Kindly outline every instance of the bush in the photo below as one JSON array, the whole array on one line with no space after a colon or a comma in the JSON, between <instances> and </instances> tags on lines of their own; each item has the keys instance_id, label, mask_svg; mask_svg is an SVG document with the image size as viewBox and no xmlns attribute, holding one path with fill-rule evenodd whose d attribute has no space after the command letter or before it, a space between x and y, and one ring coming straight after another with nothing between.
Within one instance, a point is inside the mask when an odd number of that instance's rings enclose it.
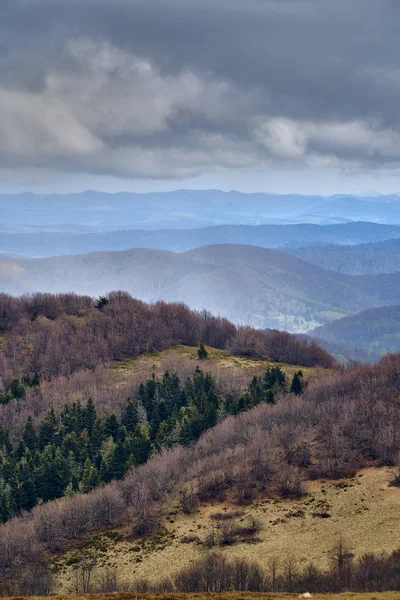
<instances>
[{"instance_id":1,"label":"bush","mask_svg":"<svg viewBox=\"0 0 400 600\"><path fill-rule=\"evenodd\" d=\"M281 498L291 498L295 499L300 498L305 495L303 480L298 470L293 468L286 468L280 475L278 481L278 485L277 489L278 493Z\"/></svg>"},{"instance_id":2,"label":"bush","mask_svg":"<svg viewBox=\"0 0 400 600\"><path fill-rule=\"evenodd\" d=\"M195 512L197 508L198 504L197 497L192 488L190 489L185 489L181 492L180 503L180 507L181 511L185 514L191 514Z\"/></svg>"}]
</instances>

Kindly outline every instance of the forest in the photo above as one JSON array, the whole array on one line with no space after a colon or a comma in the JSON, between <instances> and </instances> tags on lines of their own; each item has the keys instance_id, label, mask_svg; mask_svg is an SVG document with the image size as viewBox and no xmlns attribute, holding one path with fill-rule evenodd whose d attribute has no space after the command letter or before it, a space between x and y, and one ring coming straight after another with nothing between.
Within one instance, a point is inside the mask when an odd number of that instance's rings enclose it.
<instances>
[{"instance_id":1,"label":"forest","mask_svg":"<svg viewBox=\"0 0 400 600\"><path fill-rule=\"evenodd\" d=\"M247 391L236 400L233 396L222 397L217 391L215 381L210 374L204 373L197 367L193 375L181 383L178 375L165 372L160 381L154 377L140 384L136 401L128 399L122 407L120 420L114 412L102 418L98 416L93 401L90 397L85 407L79 404L66 405L58 415L51 408L36 430L29 415L22 436L14 449L10 442L8 429L0 426L0 521L4 522L12 517L32 509L38 502L42 503L79 492L86 493L109 482L122 479L130 469L145 463L151 455L178 444L186 446L196 441L202 433L228 416L242 413L263 402L275 404L277 394L291 392L299 396L303 389L303 377L301 371L294 375L291 384L279 367L268 369L262 378L253 377Z\"/></svg>"}]
</instances>

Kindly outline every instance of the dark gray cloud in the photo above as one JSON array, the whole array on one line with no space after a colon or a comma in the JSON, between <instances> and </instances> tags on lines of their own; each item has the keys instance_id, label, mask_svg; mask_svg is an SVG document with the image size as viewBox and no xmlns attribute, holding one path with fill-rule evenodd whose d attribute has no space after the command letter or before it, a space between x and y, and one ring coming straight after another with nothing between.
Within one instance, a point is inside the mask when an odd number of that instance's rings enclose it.
<instances>
[{"instance_id":1,"label":"dark gray cloud","mask_svg":"<svg viewBox=\"0 0 400 600\"><path fill-rule=\"evenodd\" d=\"M400 5L396 0L336 0L111 0L2 0L0 31L0 168L36 168L136 177L186 177L221 167L232 168L277 164L334 165L357 168L400 165L400 124L398 112L400 81L398 26Z\"/></svg>"}]
</instances>

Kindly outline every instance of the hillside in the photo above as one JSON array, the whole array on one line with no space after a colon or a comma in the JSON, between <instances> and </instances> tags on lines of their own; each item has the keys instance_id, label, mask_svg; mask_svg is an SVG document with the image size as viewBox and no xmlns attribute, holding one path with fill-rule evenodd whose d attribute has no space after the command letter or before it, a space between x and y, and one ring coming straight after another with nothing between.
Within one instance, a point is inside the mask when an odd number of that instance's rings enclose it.
<instances>
[{"instance_id":1,"label":"hillside","mask_svg":"<svg viewBox=\"0 0 400 600\"><path fill-rule=\"evenodd\" d=\"M400 271L400 240L396 239L392 239L386 241L348 246L331 245L314 247L307 247L291 250L290 253L304 260L322 268L331 269L335 271L352 275L377 274L391 273Z\"/></svg>"},{"instance_id":2,"label":"hillside","mask_svg":"<svg viewBox=\"0 0 400 600\"><path fill-rule=\"evenodd\" d=\"M397 276L392 276L376 285L375 276L359 279L321 269L296 258L276 251L249 246L215 245L180 254L164 251L137 249L123 252L101 253L27 260L0 259L0 288L12 294L21 294L38 290L50 292L65 292L74 291L95 296L107 293L111 289L124 289L138 298L151 302L162 299L169 301L183 301L196 310L205 308L239 323L245 323L261 328L277 328L297 332L304 332L318 325L367 308L400 301L400 286L396 286Z\"/></svg>"},{"instance_id":3,"label":"hillside","mask_svg":"<svg viewBox=\"0 0 400 600\"><path fill-rule=\"evenodd\" d=\"M309 335L301 335L308 339L313 340L322 348L332 355L339 363L346 364L355 362L358 363L373 363L378 361L382 355L378 350L362 348L349 344L337 343L321 338L316 337L312 333Z\"/></svg>"},{"instance_id":4,"label":"hillside","mask_svg":"<svg viewBox=\"0 0 400 600\"><path fill-rule=\"evenodd\" d=\"M343 244L347 246L390 239L400 237L400 226L361 222L327 225L323 226L309 223L288 225L265 224L259 225L224 225L186 229L159 229L153 230L129 229L127 220L121 226L123 230L109 231L105 225L101 231L70 226L49 228L39 232L34 229L17 233L2 232L0 243L0 252L29 257L46 257L64 254L78 254L99 251L127 250L133 248L149 248L183 252L200 246L219 243L238 244L249 244L255 246L286 249L312 245Z\"/></svg>"},{"instance_id":5,"label":"hillside","mask_svg":"<svg viewBox=\"0 0 400 600\"><path fill-rule=\"evenodd\" d=\"M53 577L47 563L50 555L42 556L42 542L50 541L50 553L62 549L57 520L38 517L44 528L33 521L35 515L65 504L83 503L76 514L65 519L64 524L75 529L76 517L84 519L84 526L74 530L72 539L85 541L91 530L89 513L82 507L98 493L101 497L97 525L102 530L113 524L123 505L106 496L126 476L138 472L154 459L162 461L166 452L188 452L204 432L233 415L241 415L260 404L273 405L282 397L301 394L308 384L332 374L337 367L330 356L313 343L276 330L264 333L248 328L236 328L233 324L204 312L197 314L181 304L146 305L122 292L113 292L106 298L92 299L86 296L41 294L16 298L0 294L0 329L2 340L0 352L0 522L9 524L0 526L0 592L44 593ZM23 551L13 533L25 523L30 531L23 534ZM174 477L166 468L164 475L171 483L180 472L176 464ZM28 561L25 553L33 551ZM145 502L145 511L152 503Z\"/></svg>"},{"instance_id":6,"label":"hillside","mask_svg":"<svg viewBox=\"0 0 400 600\"><path fill-rule=\"evenodd\" d=\"M257 522L258 532L235 537L220 546L215 542L214 552L221 552L226 559L237 559L259 564L267 571L272 561L276 561L277 574L283 574L289 556L296 574L311 563L317 568L330 568L329 552L341 535L347 547L358 556L367 553L391 552L397 550L400 531L397 515L400 508L400 491L390 486L392 475L391 469L368 468L362 470L352 479L308 483L306 496L299 499L268 498L262 495L254 501L242 504L216 500L200 502L192 514L183 514L177 501L170 504L163 526L165 531L152 542L145 540L130 540L128 527L115 531L114 537L99 536L81 548L81 556L88 554L98 558L97 574L108 567L113 569L118 579L133 587L136 582L147 581L150 588L163 578L171 577L197 560L201 560L207 550L205 541L213 531L216 538L223 532L228 537L234 527L248 527L253 521ZM59 590L65 594L73 588L73 564L78 552L74 549L54 559L58 572Z\"/></svg>"},{"instance_id":7,"label":"hillside","mask_svg":"<svg viewBox=\"0 0 400 600\"><path fill-rule=\"evenodd\" d=\"M361 312L357 314L342 318L328 325L316 328L314 331L310 332L312 336L337 344L342 344L355 346L369 351L375 353L398 352L400 349L400 305L382 307Z\"/></svg>"},{"instance_id":8,"label":"hillside","mask_svg":"<svg viewBox=\"0 0 400 600\"><path fill-rule=\"evenodd\" d=\"M9 577L15 563L22 565L18 574L19 590L28 589L34 569L42 568L42 582L51 578L40 558L50 560L54 577L52 590L65 592L100 591L220 591L232 589L263 591L363 590L371 580L370 590L398 589L398 518L400 491L394 483L399 470L392 468L398 452L398 439L390 434L399 424L398 404L392 402L399 392L399 355L391 355L375 365L344 372L336 370L311 382L302 395L278 394L275 403L261 402L255 408L224 419L204 433L195 444L167 449L128 473L124 480L88 494L69 494L62 500L34 508L32 512L2 526L0 541L1 571ZM85 423L80 421L69 426L83 428ZM257 394L258 385L251 383L252 394Z\"/></svg>"}]
</instances>

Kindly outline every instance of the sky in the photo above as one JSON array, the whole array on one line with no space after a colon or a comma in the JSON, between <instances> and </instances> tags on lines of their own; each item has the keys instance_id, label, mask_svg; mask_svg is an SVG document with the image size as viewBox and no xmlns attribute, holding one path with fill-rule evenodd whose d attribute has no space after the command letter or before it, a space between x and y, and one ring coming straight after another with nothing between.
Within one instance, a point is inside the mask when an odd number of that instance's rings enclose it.
<instances>
[{"instance_id":1,"label":"sky","mask_svg":"<svg viewBox=\"0 0 400 600\"><path fill-rule=\"evenodd\" d=\"M218 188L228 190L315 193L360 192L374 189L383 193L400 191L400 93L399 38L400 2L392 0L145 0L1 0L0 39L0 191L77 191L85 189L145 191L184 188Z\"/></svg>"}]
</instances>

